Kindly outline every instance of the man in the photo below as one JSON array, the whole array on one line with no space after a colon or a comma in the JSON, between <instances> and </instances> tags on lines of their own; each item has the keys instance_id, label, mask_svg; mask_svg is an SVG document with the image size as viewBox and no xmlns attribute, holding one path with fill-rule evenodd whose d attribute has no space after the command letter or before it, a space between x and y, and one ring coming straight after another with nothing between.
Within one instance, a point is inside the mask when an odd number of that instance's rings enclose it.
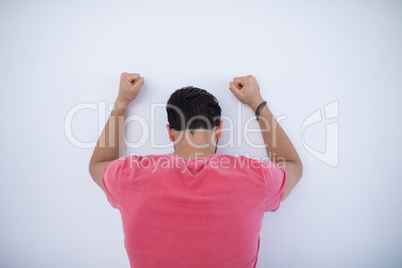
<instances>
[{"instance_id":1,"label":"man","mask_svg":"<svg viewBox=\"0 0 402 268\"><path fill-rule=\"evenodd\" d=\"M110 203L121 212L126 247L131 267L231 267L256 267L259 247L259 236L264 212L275 211L279 208L280 202L286 199L301 177L303 168L300 158L288 137L276 121L260 94L259 86L254 76L236 77L230 84L230 90L241 102L251 107L256 115L261 128L268 156L275 155L274 161L256 160L242 156L238 157L216 153L217 144L222 135L221 109L215 97L203 89L189 87L176 90L170 97L167 105L168 121L167 127L169 138L174 144L175 151L171 154L119 157L119 147L123 146L124 120L128 104L135 99L145 80L138 74L122 73L119 92L114 108L97 144L90 162L89 169L92 178L105 192ZM116 140L120 146L114 146Z\"/></svg>"}]
</instances>

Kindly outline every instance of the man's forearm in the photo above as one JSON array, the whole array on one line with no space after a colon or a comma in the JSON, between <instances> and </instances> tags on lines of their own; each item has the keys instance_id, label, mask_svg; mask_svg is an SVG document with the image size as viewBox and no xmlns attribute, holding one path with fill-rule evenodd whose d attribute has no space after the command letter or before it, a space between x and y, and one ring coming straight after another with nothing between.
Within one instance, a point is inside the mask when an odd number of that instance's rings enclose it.
<instances>
[{"instance_id":1,"label":"man's forearm","mask_svg":"<svg viewBox=\"0 0 402 268\"><path fill-rule=\"evenodd\" d=\"M125 126L124 121L126 116L128 103L126 103L116 100L114 107L106 124L98 140L97 144L95 148L90 162L94 163L106 161L111 161L116 159L124 155L124 142Z\"/></svg>"},{"instance_id":2,"label":"man's forearm","mask_svg":"<svg viewBox=\"0 0 402 268\"><path fill-rule=\"evenodd\" d=\"M258 119L262 133L268 156L270 160L277 163L286 170L287 180L285 194L282 199L283 200L287 198L287 197L303 175L303 165L293 145L288 137L276 120L266 105L260 111ZM229 88L236 97L242 102L250 106L255 114L257 107L264 101L260 93L260 89L255 77L251 75L234 78L229 84Z\"/></svg>"},{"instance_id":3,"label":"man's forearm","mask_svg":"<svg viewBox=\"0 0 402 268\"><path fill-rule=\"evenodd\" d=\"M102 179L103 173L105 169L110 163L112 161L124 156L125 142L125 120L128 104L136 98L140 89L144 83L144 79L137 73L129 73L123 72L121 76L118 96L115 102L114 107L106 124L98 140L89 164L89 172L93 180L104 190L104 187Z\"/></svg>"},{"instance_id":4,"label":"man's forearm","mask_svg":"<svg viewBox=\"0 0 402 268\"><path fill-rule=\"evenodd\" d=\"M260 112L258 121L261 129L268 156L273 162L284 164L283 161L301 162L301 161L292 143L284 131L278 123L275 118L272 114L267 105L265 105ZM249 106L253 109L254 114L259 104L263 103L263 98L257 100Z\"/></svg>"}]
</instances>

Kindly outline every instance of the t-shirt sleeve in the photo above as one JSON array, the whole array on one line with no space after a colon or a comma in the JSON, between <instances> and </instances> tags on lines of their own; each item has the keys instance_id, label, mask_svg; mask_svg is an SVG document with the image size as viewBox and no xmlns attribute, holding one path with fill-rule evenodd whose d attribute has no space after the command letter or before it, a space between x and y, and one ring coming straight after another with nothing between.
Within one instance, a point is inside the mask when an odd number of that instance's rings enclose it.
<instances>
[{"instance_id":1,"label":"t-shirt sleeve","mask_svg":"<svg viewBox=\"0 0 402 268\"><path fill-rule=\"evenodd\" d=\"M102 176L102 181L105 193L107 197L107 199L112 206L113 207L117 209L119 208L120 190L120 177L121 169L124 163L124 158L119 158L109 163L109 164L104 170Z\"/></svg>"},{"instance_id":2,"label":"t-shirt sleeve","mask_svg":"<svg viewBox=\"0 0 402 268\"><path fill-rule=\"evenodd\" d=\"M285 194L286 185L287 181L287 175L285 169L281 167L273 161L262 161L263 170L264 176L266 180L266 192L265 207L264 212L273 212L279 209L280 204L282 199Z\"/></svg>"}]
</instances>

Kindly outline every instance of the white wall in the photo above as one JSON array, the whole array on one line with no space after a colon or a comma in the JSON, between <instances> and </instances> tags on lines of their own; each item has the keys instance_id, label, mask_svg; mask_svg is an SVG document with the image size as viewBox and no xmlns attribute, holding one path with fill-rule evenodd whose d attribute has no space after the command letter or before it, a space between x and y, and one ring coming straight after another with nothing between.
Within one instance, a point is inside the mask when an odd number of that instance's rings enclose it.
<instances>
[{"instance_id":1,"label":"white wall","mask_svg":"<svg viewBox=\"0 0 402 268\"><path fill-rule=\"evenodd\" d=\"M150 123L150 103L165 103L173 90L186 85L199 86L212 92L220 101L224 114L237 121L237 101L228 89L228 82L235 76L254 74L259 82L264 96L275 115L287 115L281 124L292 140L304 163L304 178L277 212L266 214L263 224L258 267L401 267L402 223L401 166L400 162L402 110L399 103L402 99L401 56L402 4L396 1L268 1L198 1L193 3L158 1L63 2L47 1L1 1L0 6L0 39L1 136L0 203L1 208L0 267L128 267L119 213L108 204L104 195L91 179L86 168L93 150L74 147L65 136L65 118L71 108L80 103L113 102L118 90L119 74L124 71L142 73L146 82L138 98L130 108L129 114L139 114ZM339 164L334 168L312 156L306 148L310 147L323 152L326 144L326 125L329 121L339 128ZM81 141L95 141L98 134L98 115L96 110L84 110L75 115L72 122L73 134ZM302 124L314 112L337 100L340 116L309 126L304 133L306 147L302 143ZM252 156L264 157L264 150L251 148L243 139L240 147L236 146L219 149L218 153L248 153ZM157 143L168 143L165 129L166 117L164 110L158 109L155 130ZM149 138L143 147L126 151L144 154L168 153L173 149L152 149ZM131 123L127 128L133 142L139 139L139 123ZM248 107L242 106L243 123L253 113ZM253 133L249 136L258 144L262 143L261 134ZM338 139L332 131L331 145ZM254 120L250 127L258 127ZM337 160L336 152L330 157Z\"/></svg>"}]
</instances>

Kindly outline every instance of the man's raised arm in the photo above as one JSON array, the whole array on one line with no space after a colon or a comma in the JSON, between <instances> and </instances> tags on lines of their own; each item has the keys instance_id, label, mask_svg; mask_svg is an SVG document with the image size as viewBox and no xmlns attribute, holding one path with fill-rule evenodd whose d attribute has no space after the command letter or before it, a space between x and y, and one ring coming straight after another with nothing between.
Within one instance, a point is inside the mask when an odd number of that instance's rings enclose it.
<instances>
[{"instance_id":1,"label":"man's raised arm","mask_svg":"<svg viewBox=\"0 0 402 268\"><path fill-rule=\"evenodd\" d=\"M258 120L262 133L268 156L272 156L275 155L275 158L271 159L277 163L285 169L287 174L287 182L285 194L282 200L286 199L287 197L298 182L302 176L303 170L303 166L299 156L296 151L292 143L286 134L270 111L266 104L261 110L259 114ZM235 96L243 103L249 105L255 113L259 105L264 101L260 94L260 89L255 77L251 75L247 76L234 78L230 83L230 89Z\"/></svg>"},{"instance_id":2,"label":"man's raised arm","mask_svg":"<svg viewBox=\"0 0 402 268\"><path fill-rule=\"evenodd\" d=\"M91 159L89 165L89 172L94 181L104 190L102 182L102 175L104 170L109 163L124 155L124 134L125 120L128 104L136 98L140 89L144 83L144 79L137 73L122 73L120 83L119 93L110 116L99 138Z\"/></svg>"}]
</instances>

